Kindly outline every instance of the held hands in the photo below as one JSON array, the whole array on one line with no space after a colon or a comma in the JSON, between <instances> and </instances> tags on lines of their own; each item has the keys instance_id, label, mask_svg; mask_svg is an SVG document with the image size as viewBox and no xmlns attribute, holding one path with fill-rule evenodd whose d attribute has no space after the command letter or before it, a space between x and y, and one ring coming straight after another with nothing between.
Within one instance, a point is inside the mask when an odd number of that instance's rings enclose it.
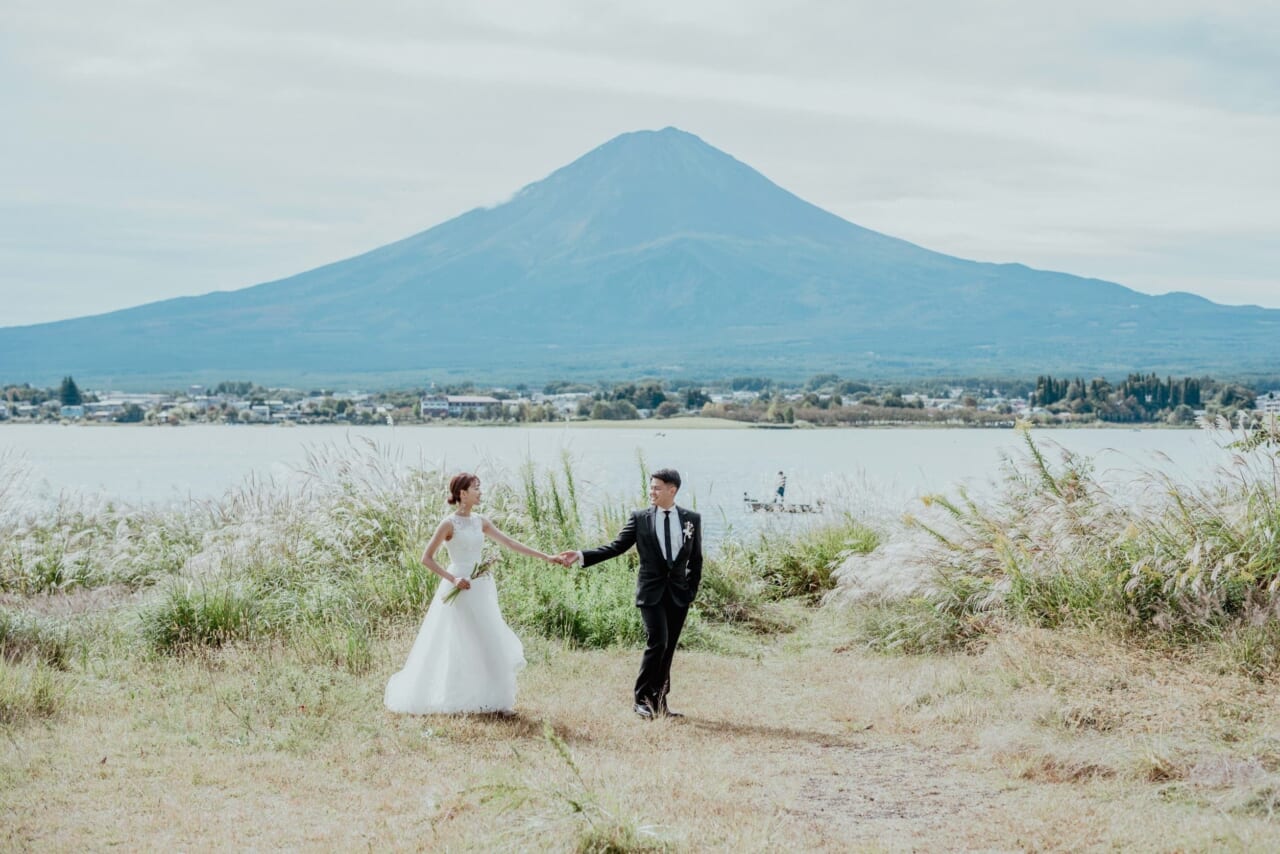
<instances>
[{"instance_id":1,"label":"held hands","mask_svg":"<svg viewBox=\"0 0 1280 854\"><path fill-rule=\"evenodd\" d=\"M461 577L456 577L453 583L456 588L462 590L467 590L471 588L471 584L469 579Z\"/></svg>"},{"instance_id":2,"label":"held hands","mask_svg":"<svg viewBox=\"0 0 1280 854\"><path fill-rule=\"evenodd\" d=\"M571 567L578 561L578 553L572 550L568 550L555 555L540 555L543 559L566 568Z\"/></svg>"}]
</instances>

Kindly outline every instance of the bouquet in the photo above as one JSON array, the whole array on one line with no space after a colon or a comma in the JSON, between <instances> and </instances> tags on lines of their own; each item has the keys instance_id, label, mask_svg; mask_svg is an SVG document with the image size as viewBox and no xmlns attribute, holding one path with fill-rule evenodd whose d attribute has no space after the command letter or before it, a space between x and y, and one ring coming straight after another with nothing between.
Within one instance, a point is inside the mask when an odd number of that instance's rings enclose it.
<instances>
[{"instance_id":1,"label":"bouquet","mask_svg":"<svg viewBox=\"0 0 1280 854\"><path fill-rule=\"evenodd\" d=\"M482 561L473 571L469 579L473 581L489 573L492 569L496 561L495 557L490 556ZM444 595L442 601L446 604L451 604L455 600L464 589L455 585L454 588Z\"/></svg>"}]
</instances>

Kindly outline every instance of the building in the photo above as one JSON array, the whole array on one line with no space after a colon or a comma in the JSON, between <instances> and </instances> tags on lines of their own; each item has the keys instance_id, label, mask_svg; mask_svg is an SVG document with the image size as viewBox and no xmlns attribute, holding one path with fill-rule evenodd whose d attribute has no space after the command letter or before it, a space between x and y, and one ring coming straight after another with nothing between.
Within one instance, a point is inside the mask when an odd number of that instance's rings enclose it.
<instances>
[{"instance_id":1,"label":"building","mask_svg":"<svg viewBox=\"0 0 1280 854\"><path fill-rule=\"evenodd\" d=\"M490 396L455 396L427 395L420 400L422 417L463 417L468 413L474 413L478 416L486 416L500 412L502 401Z\"/></svg>"},{"instance_id":2,"label":"building","mask_svg":"<svg viewBox=\"0 0 1280 854\"><path fill-rule=\"evenodd\" d=\"M449 405L448 398L442 395L430 395L422 397L420 404L422 417L447 417L449 413Z\"/></svg>"},{"instance_id":3,"label":"building","mask_svg":"<svg viewBox=\"0 0 1280 854\"><path fill-rule=\"evenodd\" d=\"M559 416L563 418L571 418L576 415L580 400L591 397L578 392L550 394L534 393L531 397L531 403L535 405L542 405L551 404Z\"/></svg>"},{"instance_id":4,"label":"building","mask_svg":"<svg viewBox=\"0 0 1280 854\"><path fill-rule=\"evenodd\" d=\"M448 414L452 417L462 417L471 412L482 415L495 410L501 406L501 401L490 396L448 396Z\"/></svg>"},{"instance_id":5,"label":"building","mask_svg":"<svg viewBox=\"0 0 1280 854\"><path fill-rule=\"evenodd\" d=\"M1257 411L1268 414L1280 414L1280 391L1271 391L1258 396L1255 401L1255 407Z\"/></svg>"},{"instance_id":6,"label":"building","mask_svg":"<svg viewBox=\"0 0 1280 854\"><path fill-rule=\"evenodd\" d=\"M86 403L83 407L87 418L94 420L105 421L124 413L125 403L117 400L102 400L97 402Z\"/></svg>"}]
</instances>

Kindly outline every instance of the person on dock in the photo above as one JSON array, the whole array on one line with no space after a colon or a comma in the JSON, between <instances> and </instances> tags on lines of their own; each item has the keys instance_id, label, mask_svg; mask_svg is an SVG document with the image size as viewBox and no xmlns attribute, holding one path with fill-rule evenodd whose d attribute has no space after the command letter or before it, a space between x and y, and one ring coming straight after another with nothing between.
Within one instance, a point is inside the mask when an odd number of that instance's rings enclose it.
<instances>
[{"instance_id":1,"label":"person on dock","mask_svg":"<svg viewBox=\"0 0 1280 854\"><path fill-rule=\"evenodd\" d=\"M779 504L783 503L785 494L786 484L786 477L783 471L779 471L777 477L774 503Z\"/></svg>"}]
</instances>

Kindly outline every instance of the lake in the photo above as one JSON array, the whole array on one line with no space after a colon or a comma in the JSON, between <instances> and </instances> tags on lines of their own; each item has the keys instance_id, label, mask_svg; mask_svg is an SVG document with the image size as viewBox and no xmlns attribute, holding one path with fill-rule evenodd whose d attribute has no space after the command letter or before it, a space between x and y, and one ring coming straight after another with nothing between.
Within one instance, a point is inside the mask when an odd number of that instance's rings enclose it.
<instances>
[{"instance_id":1,"label":"lake","mask_svg":"<svg viewBox=\"0 0 1280 854\"><path fill-rule=\"evenodd\" d=\"M779 469L787 473L787 501L814 501L823 498L861 514L899 513L919 494L947 490L962 482L980 493L998 471L1001 455L1018 452L1022 438L1012 429L929 429L911 428L798 430L678 429L654 421L652 428L611 429L587 426L492 427L408 426L386 427L193 425L178 427L0 425L0 453L29 470L34 486L29 498L50 499L61 493L95 494L132 504L216 498L252 476L288 483L306 460L307 448L371 440L397 454L404 465L478 472L484 480L513 479L521 464L531 459L542 468L559 468L562 453L570 454L585 503L641 500L640 454L650 468L675 466L685 479L680 501L719 518L714 527L751 523L742 503L744 493L767 500ZM1202 477L1228 460L1212 434L1199 430L1045 429L1033 433L1053 460L1055 445L1095 458L1098 473L1110 484L1132 483L1142 469L1160 468L1180 478Z\"/></svg>"}]
</instances>

